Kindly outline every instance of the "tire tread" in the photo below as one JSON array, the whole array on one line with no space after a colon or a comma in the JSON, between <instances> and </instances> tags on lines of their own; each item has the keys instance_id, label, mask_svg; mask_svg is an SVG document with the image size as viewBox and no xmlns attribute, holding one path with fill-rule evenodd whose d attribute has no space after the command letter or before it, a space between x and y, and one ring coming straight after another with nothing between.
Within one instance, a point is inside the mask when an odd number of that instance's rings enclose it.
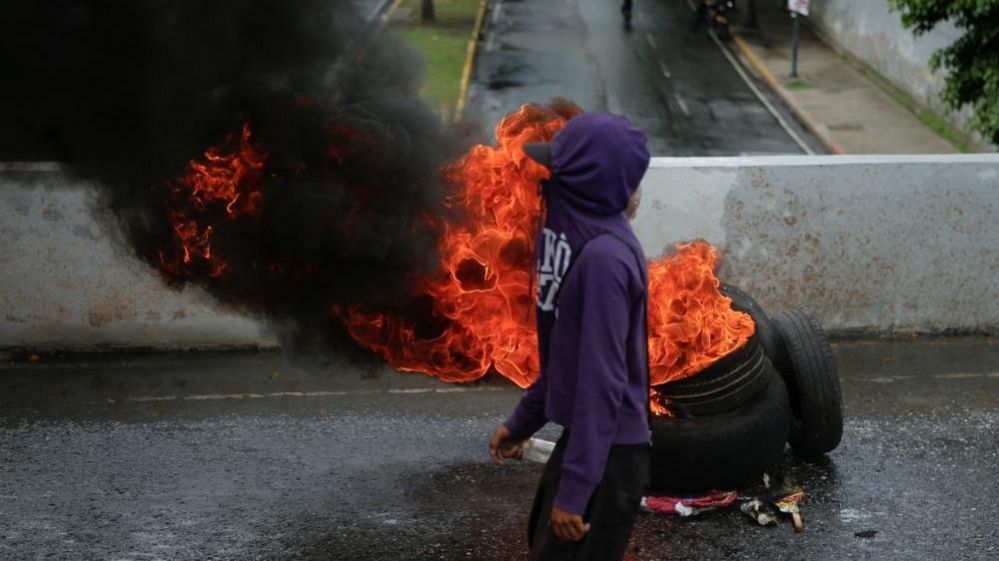
<instances>
[{"instance_id":1,"label":"tire tread","mask_svg":"<svg viewBox=\"0 0 999 561\"><path fill-rule=\"evenodd\" d=\"M817 457L836 448L841 441L843 424L842 407L842 395L835 361L827 336L813 317L799 310L788 310L775 316L773 320L782 334L787 350L790 366L793 372L784 374L793 376L795 380L790 390L798 394L790 397L800 401L798 425L791 434L791 444L797 454L807 458Z\"/></svg>"}]
</instances>

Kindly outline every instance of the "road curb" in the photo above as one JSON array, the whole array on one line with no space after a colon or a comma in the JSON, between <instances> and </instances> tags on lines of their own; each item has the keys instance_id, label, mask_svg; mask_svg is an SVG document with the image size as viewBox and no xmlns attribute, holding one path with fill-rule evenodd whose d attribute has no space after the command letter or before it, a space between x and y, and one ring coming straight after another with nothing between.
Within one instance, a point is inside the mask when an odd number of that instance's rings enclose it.
<instances>
[{"instance_id":1,"label":"road curb","mask_svg":"<svg viewBox=\"0 0 999 561\"><path fill-rule=\"evenodd\" d=\"M383 0L371 12L368 19L373 21L377 19L379 27L383 26L400 6L404 0Z\"/></svg>"},{"instance_id":2,"label":"road curb","mask_svg":"<svg viewBox=\"0 0 999 561\"><path fill-rule=\"evenodd\" d=\"M393 15L398 9L405 0L395 0L391 5L387 11L382 15L381 20L383 25L387 23Z\"/></svg>"},{"instance_id":3,"label":"road curb","mask_svg":"<svg viewBox=\"0 0 999 561\"><path fill-rule=\"evenodd\" d=\"M781 99L799 120L824 146L831 154L842 154L846 153L840 144L831 138L825 127L821 125L806 111L800 105L780 83L764 64L750 46L737 34L732 33L732 39L740 53L754 70Z\"/></svg>"},{"instance_id":4,"label":"road curb","mask_svg":"<svg viewBox=\"0 0 999 561\"><path fill-rule=\"evenodd\" d=\"M461 123L467 101L468 90L477 49L478 41L483 26L486 9L488 5L488 0L481 0L476 22L471 35L467 49L466 60L463 69L460 87L459 96L455 106L455 110L454 123Z\"/></svg>"}]
</instances>

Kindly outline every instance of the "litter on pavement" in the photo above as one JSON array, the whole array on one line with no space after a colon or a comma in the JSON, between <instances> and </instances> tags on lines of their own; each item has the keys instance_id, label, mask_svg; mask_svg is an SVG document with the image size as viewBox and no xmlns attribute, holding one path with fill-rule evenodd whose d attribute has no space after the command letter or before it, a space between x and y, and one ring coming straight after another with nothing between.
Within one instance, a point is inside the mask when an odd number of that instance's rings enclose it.
<instances>
[{"instance_id":1,"label":"litter on pavement","mask_svg":"<svg viewBox=\"0 0 999 561\"><path fill-rule=\"evenodd\" d=\"M683 517L695 516L706 512L729 507L738 497L738 493L734 491L716 491L702 497L691 497L685 498L662 496L650 496L643 498L641 505L644 510L655 514L676 515Z\"/></svg>"}]
</instances>

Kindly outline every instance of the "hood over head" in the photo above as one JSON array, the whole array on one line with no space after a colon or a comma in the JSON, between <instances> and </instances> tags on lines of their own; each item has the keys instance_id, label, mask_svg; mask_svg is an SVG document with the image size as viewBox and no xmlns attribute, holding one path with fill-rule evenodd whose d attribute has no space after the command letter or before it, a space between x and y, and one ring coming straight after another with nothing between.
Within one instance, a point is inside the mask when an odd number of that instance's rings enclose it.
<instances>
[{"instance_id":1,"label":"hood over head","mask_svg":"<svg viewBox=\"0 0 999 561\"><path fill-rule=\"evenodd\" d=\"M646 143L646 134L632 126L626 118L609 114L585 113L570 120L550 143L550 168L552 179L544 183L544 196L550 200L563 201L578 211L601 216L619 214L626 209L649 165L650 156Z\"/></svg>"}]
</instances>

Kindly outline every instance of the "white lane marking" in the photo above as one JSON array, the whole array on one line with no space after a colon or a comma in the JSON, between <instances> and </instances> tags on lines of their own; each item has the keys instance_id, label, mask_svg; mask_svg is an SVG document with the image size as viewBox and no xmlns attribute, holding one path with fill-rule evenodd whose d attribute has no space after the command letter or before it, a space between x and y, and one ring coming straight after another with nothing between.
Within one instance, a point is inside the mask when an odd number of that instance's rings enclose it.
<instances>
[{"instance_id":1,"label":"white lane marking","mask_svg":"<svg viewBox=\"0 0 999 561\"><path fill-rule=\"evenodd\" d=\"M487 39L485 47L486 51L489 52L493 51L495 48L495 34L491 30L487 35Z\"/></svg>"},{"instance_id":2,"label":"white lane marking","mask_svg":"<svg viewBox=\"0 0 999 561\"><path fill-rule=\"evenodd\" d=\"M990 374L973 374L969 372L956 372L952 374L937 374L932 377L942 380L965 380L971 378L987 378L990 376L996 376L999 372L994 372Z\"/></svg>"},{"instance_id":3,"label":"white lane marking","mask_svg":"<svg viewBox=\"0 0 999 561\"><path fill-rule=\"evenodd\" d=\"M437 393L460 393L469 391L469 388L453 387L448 387L444 388L439 388L433 389ZM476 391L481 391L480 389Z\"/></svg>"},{"instance_id":4,"label":"white lane marking","mask_svg":"<svg viewBox=\"0 0 999 561\"><path fill-rule=\"evenodd\" d=\"M690 112L688 107L683 97L678 94L674 94L674 97L678 105L681 110L686 116L690 116Z\"/></svg>"},{"instance_id":5,"label":"white lane marking","mask_svg":"<svg viewBox=\"0 0 999 561\"><path fill-rule=\"evenodd\" d=\"M502 0L498 0L495 5L495 7L491 19L492 23L495 24L499 21L499 19L502 9Z\"/></svg>"},{"instance_id":6,"label":"white lane marking","mask_svg":"<svg viewBox=\"0 0 999 561\"><path fill-rule=\"evenodd\" d=\"M979 379L994 378L999 379L999 372L983 373L959 373L950 373L934 374L927 376L906 375L888 376L862 377L847 377L847 380L881 384L887 384L895 382L929 378L934 379L945 380Z\"/></svg>"},{"instance_id":7,"label":"white lane marking","mask_svg":"<svg viewBox=\"0 0 999 561\"><path fill-rule=\"evenodd\" d=\"M647 41L651 48L656 49L657 45L655 40L651 32L647 32L645 35Z\"/></svg>"},{"instance_id":8,"label":"white lane marking","mask_svg":"<svg viewBox=\"0 0 999 561\"><path fill-rule=\"evenodd\" d=\"M741 63L734 57L726 46L722 43L713 30L708 30L711 37L733 67L751 90L776 120L780 126L807 155L814 155L815 153L807 143L797 133L758 88L743 68Z\"/></svg>"},{"instance_id":9,"label":"white lane marking","mask_svg":"<svg viewBox=\"0 0 999 561\"><path fill-rule=\"evenodd\" d=\"M667 66L664 62L660 60L659 63L660 69L663 75L666 79L671 79L671 74Z\"/></svg>"},{"instance_id":10,"label":"white lane marking","mask_svg":"<svg viewBox=\"0 0 999 561\"><path fill-rule=\"evenodd\" d=\"M258 393L208 394L150 396L137 396L125 398L120 402L137 403L175 401L200 401L278 398L289 398L338 397L356 395L375 395L379 394L394 395L408 395L434 393L438 394L467 393L502 391L507 388L488 386L479 386L475 387L411 388L393 388L385 390L326 391L318 391L298 392L292 391L280 392ZM107 403L116 403L120 401L108 398Z\"/></svg>"},{"instance_id":11,"label":"white lane marking","mask_svg":"<svg viewBox=\"0 0 999 561\"><path fill-rule=\"evenodd\" d=\"M209 394L188 396L184 399L199 401L230 399L238 395L239 398L256 399L263 398L263 394Z\"/></svg>"},{"instance_id":12,"label":"white lane marking","mask_svg":"<svg viewBox=\"0 0 999 561\"><path fill-rule=\"evenodd\" d=\"M732 66L754 94L761 102L776 120L780 126L807 155L814 155L815 153L807 143L794 131L783 117L757 87L750 77L745 71L742 65L732 54L712 29L708 30L709 35L719 48ZM687 3L691 10L696 11L696 7L693 0L687 0Z\"/></svg>"},{"instance_id":13,"label":"white lane marking","mask_svg":"<svg viewBox=\"0 0 999 561\"><path fill-rule=\"evenodd\" d=\"M505 388L489 386L490 387L482 386L469 388L455 387L435 388L434 393L474 393L496 391L504 391Z\"/></svg>"},{"instance_id":14,"label":"white lane marking","mask_svg":"<svg viewBox=\"0 0 999 561\"><path fill-rule=\"evenodd\" d=\"M915 378L914 376L879 376L875 377L848 377L847 380L881 384L887 384L910 379Z\"/></svg>"},{"instance_id":15,"label":"white lane marking","mask_svg":"<svg viewBox=\"0 0 999 561\"><path fill-rule=\"evenodd\" d=\"M645 17L643 13L641 12L637 12L637 18L640 23L644 24L645 22Z\"/></svg>"}]
</instances>

